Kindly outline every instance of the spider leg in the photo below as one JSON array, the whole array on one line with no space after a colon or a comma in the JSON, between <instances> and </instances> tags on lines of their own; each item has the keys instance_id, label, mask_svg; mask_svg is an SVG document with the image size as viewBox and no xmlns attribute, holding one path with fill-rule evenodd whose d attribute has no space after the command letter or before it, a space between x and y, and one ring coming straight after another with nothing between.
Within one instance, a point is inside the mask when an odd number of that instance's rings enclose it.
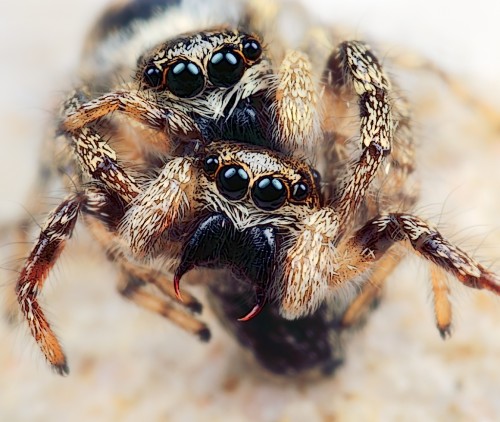
<instances>
[{"instance_id":1,"label":"spider leg","mask_svg":"<svg viewBox=\"0 0 500 422\"><path fill-rule=\"evenodd\" d=\"M84 92L78 92L71 97L64 105L63 115L66 115L61 124L62 131L72 133L105 116L115 111L120 112L150 128L174 134L181 134L188 135L192 133L196 125L192 119L186 115L174 109L170 109L166 110L160 107L153 101L147 98L147 94L142 95L135 91L118 91L106 94L96 99L85 102L81 102L85 97Z\"/></svg>"},{"instance_id":2,"label":"spider leg","mask_svg":"<svg viewBox=\"0 0 500 422\"><path fill-rule=\"evenodd\" d=\"M130 247L130 249L134 255L141 257L151 252L156 240L175 222L181 220L190 212L192 207L190 201L196 185L196 175L192 165L194 160L187 158L175 158L167 163L158 177L143 190L132 203L125 215L120 230L121 234Z\"/></svg>"},{"instance_id":3,"label":"spider leg","mask_svg":"<svg viewBox=\"0 0 500 422\"><path fill-rule=\"evenodd\" d=\"M287 52L278 71L278 82L276 92L275 108L272 110L275 114L274 118L276 130L272 135L274 148L286 153L294 153L299 152L314 153L316 145L320 138L320 118L317 106L318 102L311 64L307 56L300 52L291 50Z\"/></svg>"},{"instance_id":4,"label":"spider leg","mask_svg":"<svg viewBox=\"0 0 500 422\"><path fill-rule=\"evenodd\" d=\"M390 100L391 86L390 82L378 60L365 43L355 41L343 42L330 57L327 64L327 83L336 92L340 93L346 89L353 89L357 96L360 116L360 139L362 148L361 155L350 171L350 176L345 182L333 205L337 212L344 231L356 215L359 208L371 183L375 177L384 159L391 152L395 128L393 118L392 105Z\"/></svg>"},{"instance_id":5,"label":"spider leg","mask_svg":"<svg viewBox=\"0 0 500 422\"><path fill-rule=\"evenodd\" d=\"M404 254L398 253L392 253L386 255L379 260L377 266L371 274L368 281L361 287L361 291L350 304L342 317L340 324L345 328L357 326L366 316L373 304L380 298L384 284L388 278L404 258Z\"/></svg>"},{"instance_id":6,"label":"spider leg","mask_svg":"<svg viewBox=\"0 0 500 422\"><path fill-rule=\"evenodd\" d=\"M177 299L173 285L172 278L166 276L163 272L137 264L128 259L121 247L122 243L116 234L111 232L103 222L88 214L84 216L87 226L95 238L101 245L106 252L110 260L115 263L130 280L136 280L130 282L137 284L139 280L144 284L149 284L154 286L163 294L172 299ZM186 292L182 305L189 309L191 312L200 313L202 309L201 303L192 295Z\"/></svg>"},{"instance_id":7,"label":"spider leg","mask_svg":"<svg viewBox=\"0 0 500 422\"><path fill-rule=\"evenodd\" d=\"M74 132L71 136L73 141L72 146L74 150L76 159L79 163L82 170L92 179L103 183L109 188L120 195L126 202L130 202L141 191L137 183L132 176L123 169L118 162L116 152L110 147L105 139L96 131L89 127L85 127Z\"/></svg>"},{"instance_id":8,"label":"spider leg","mask_svg":"<svg viewBox=\"0 0 500 422\"><path fill-rule=\"evenodd\" d=\"M443 339L450 335L451 333L452 312L451 303L449 298L450 290L446 282L446 274L444 270L436 265L432 265L430 269L430 274L432 285L434 304L434 308L436 321L436 325Z\"/></svg>"},{"instance_id":9,"label":"spider leg","mask_svg":"<svg viewBox=\"0 0 500 422\"><path fill-rule=\"evenodd\" d=\"M408 240L415 251L444 270L457 278L460 282L469 287L489 290L500 295L500 281L495 274L487 270L473 259L465 252L451 243L427 223L418 217L407 214L394 213L376 217L365 224L349 242L362 249L364 258L372 261L377 259L394 243L404 240Z\"/></svg>"},{"instance_id":10,"label":"spider leg","mask_svg":"<svg viewBox=\"0 0 500 422\"><path fill-rule=\"evenodd\" d=\"M192 120L176 111L162 109L136 92L121 91L108 94L96 99L85 102L86 97L82 90L72 95L64 104L62 113L65 117L60 124L60 130L71 139L70 145L82 171L92 179L103 183L108 187L119 194L125 201L129 202L136 197L140 190L133 176L120 165L116 152L101 134L96 120L106 116L115 111L119 111L150 128L171 133L181 133L188 134L196 126Z\"/></svg>"},{"instance_id":11,"label":"spider leg","mask_svg":"<svg viewBox=\"0 0 500 422\"><path fill-rule=\"evenodd\" d=\"M38 294L41 290L49 272L64 248L66 242L71 236L81 208L85 198L81 193L67 198L50 214L40 234L37 242L30 254L20 274L16 287L17 298L23 313L27 321L32 335L35 339L46 358L52 366L60 375L68 374L68 369L65 356L61 346L49 324L37 299Z\"/></svg>"},{"instance_id":12,"label":"spider leg","mask_svg":"<svg viewBox=\"0 0 500 422\"><path fill-rule=\"evenodd\" d=\"M29 237L35 223L35 217L41 214L44 209L41 199L47 191L47 186L51 178L51 167L44 161L42 161L38 174L35 187L31 191L25 208L29 214L22 218L12 223L0 226L0 238L4 239L9 238L14 248L13 256L17 258L27 258L31 245ZM19 307L17 304L16 293L13 285L12 288L7 289L5 303L6 304L5 315L9 322L14 322L19 314ZM13 269L18 271L18 264Z\"/></svg>"},{"instance_id":13,"label":"spider leg","mask_svg":"<svg viewBox=\"0 0 500 422\"><path fill-rule=\"evenodd\" d=\"M140 306L160 315L166 318L187 332L197 335L203 341L208 341L210 338L210 331L206 325L198 320L188 313L182 310L176 308L174 304L163 299L145 289L146 285L143 278L137 278L130 273L123 273L122 281L119 286L119 292L125 297L131 300Z\"/></svg>"},{"instance_id":14,"label":"spider leg","mask_svg":"<svg viewBox=\"0 0 500 422\"><path fill-rule=\"evenodd\" d=\"M451 243L427 223L418 217L407 214L394 213L380 216L369 221L350 239L338 246L340 253L345 252L352 256L349 265L354 267L359 274L370 268L370 264L380 259L395 244L405 240L419 255L433 263L436 269L431 268L431 279L433 284L434 304L438 329L443 337L449 334L451 319L451 309L448 296L448 290L444 282L444 272L449 273L466 286L479 289L486 289L500 295L500 280L497 275L487 270L473 259L465 252Z\"/></svg>"},{"instance_id":15,"label":"spider leg","mask_svg":"<svg viewBox=\"0 0 500 422\"><path fill-rule=\"evenodd\" d=\"M310 314L316 310L330 291L334 290L337 298L349 300L346 289L369 282L371 269L374 263L382 259L383 266L371 274L381 283L397 263L386 258L389 249L399 242L406 241L416 252L439 269L431 273L435 296L435 308L437 324L442 336L449 334L451 314L447 288L444 287L444 276L439 271L445 271L469 287L489 290L500 295L500 278L475 261L465 252L451 243L435 229L418 217L407 214L395 213L380 215L369 221L350 238L338 243L339 221L336 212L328 206L313 213L303 221L301 230L289 242L290 246L284 253L278 273L278 289L277 296L281 315L288 319L294 319ZM373 295L369 287L366 294L368 300ZM365 300L362 292L361 303Z\"/></svg>"}]
</instances>

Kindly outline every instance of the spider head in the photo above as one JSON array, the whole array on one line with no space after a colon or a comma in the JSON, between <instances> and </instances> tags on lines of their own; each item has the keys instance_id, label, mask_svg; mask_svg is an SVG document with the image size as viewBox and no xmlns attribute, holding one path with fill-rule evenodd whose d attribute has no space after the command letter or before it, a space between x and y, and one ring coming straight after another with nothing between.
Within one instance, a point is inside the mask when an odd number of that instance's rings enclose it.
<instances>
[{"instance_id":1,"label":"spider head","mask_svg":"<svg viewBox=\"0 0 500 422\"><path fill-rule=\"evenodd\" d=\"M211 30L199 33L186 34L162 44L140 58L136 77L140 89L148 93L166 109L174 108L192 117L205 141L211 141L217 139L231 139L266 146L267 131L272 96L267 95L272 86L272 69L261 42L256 36L235 30Z\"/></svg>"},{"instance_id":2,"label":"spider head","mask_svg":"<svg viewBox=\"0 0 500 422\"><path fill-rule=\"evenodd\" d=\"M321 205L321 197L317 187L315 171L304 162L292 159L275 152L252 146L228 141L210 143L199 155L197 164L199 169L197 198L203 211L184 245L180 263L175 273L175 285L178 292L180 279L186 272L195 267L223 268L231 270L240 280L248 282L254 287L257 305L241 320L248 320L260 312L271 291L276 290L271 286L275 276L276 261L280 256L288 233L302 216Z\"/></svg>"}]
</instances>

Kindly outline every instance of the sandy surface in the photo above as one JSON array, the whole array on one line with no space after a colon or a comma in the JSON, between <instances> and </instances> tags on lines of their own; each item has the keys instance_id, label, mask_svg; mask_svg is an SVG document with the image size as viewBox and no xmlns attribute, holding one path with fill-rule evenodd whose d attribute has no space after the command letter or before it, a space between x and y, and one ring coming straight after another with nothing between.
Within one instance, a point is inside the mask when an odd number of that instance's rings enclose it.
<instances>
[{"instance_id":1,"label":"sandy surface","mask_svg":"<svg viewBox=\"0 0 500 422\"><path fill-rule=\"evenodd\" d=\"M453 338L443 343L434 327L425 267L420 260L407 261L390 280L384 303L348 347L348 360L334 377L316 383L302 384L272 380L245 360L234 342L212 322L213 342L204 346L162 320L122 300L114 290L115 272L80 229L59 262L43 298L63 342L73 371L67 379L52 375L21 326L12 326L0 320L0 421L92 420L97 421L171 420L176 421L306 421L392 420L403 421L446 420L500 420L500 373L499 300L481 292L454 288L455 326ZM486 119L476 106L456 96L436 77L424 71L393 69L416 108L415 120L422 146L419 162L424 191L417 212L438 223L449 236L489 265L500 256L500 188L500 118ZM71 84L83 34L105 0L70 2L60 0L15 2L4 0L0 17L2 68L0 106L0 193L0 217L3 223L24 215L25 195L34 178L37 149L54 99ZM329 19L352 27L358 36L364 34L389 46L382 53L394 58L407 46L438 62L448 73L463 81L469 92L500 110L500 66L498 48L500 33L495 19L500 13L495 2L483 2L482 12L446 0L430 7L431 1L423 2L418 10L405 9L395 1L330 3ZM16 274L0 271L0 296L11 287ZM2 267L8 267L12 258L12 247L0 241ZM56 205L64 193L52 192L46 203ZM209 309L205 319L213 321Z\"/></svg>"}]
</instances>

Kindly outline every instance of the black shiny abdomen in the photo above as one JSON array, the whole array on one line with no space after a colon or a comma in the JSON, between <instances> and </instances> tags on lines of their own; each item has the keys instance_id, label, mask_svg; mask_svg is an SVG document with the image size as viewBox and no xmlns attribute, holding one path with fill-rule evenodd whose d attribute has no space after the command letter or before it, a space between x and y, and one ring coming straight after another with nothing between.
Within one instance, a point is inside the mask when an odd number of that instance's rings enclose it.
<instances>
[{"instance_id":1,"label":"black shiny abdomen","mask_svg":"<svg viewBox=\"0 0 500 422\"><path fill-rule=\"evenodd\" d=\"M238 341L244 348L252 353L260 364L272 373L289 376L302 374L310 372L330 375L342 361L344 353L343 346L345 334L339 324L342 309L335 309L335 303L324 304L311 316L295 320L287 320L279 315L277 303L268 303L258 315L249 321L237 321L253 306L254 294L247 284L240 281L228 272L219 279L215 280L209 287L211 306L218 316L223 325Z\"/></svg>"}]
</instances>

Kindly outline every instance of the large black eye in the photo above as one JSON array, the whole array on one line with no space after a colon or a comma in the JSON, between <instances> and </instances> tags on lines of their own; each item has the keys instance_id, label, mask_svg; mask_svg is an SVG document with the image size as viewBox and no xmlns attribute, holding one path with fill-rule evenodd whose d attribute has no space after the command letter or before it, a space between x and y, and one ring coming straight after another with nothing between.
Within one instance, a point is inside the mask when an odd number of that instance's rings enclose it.
<instances>
[{"instance_id":1,"label":"large black eye","mask_svg":"<svg viewBox=\"0 0 500 422\"><path fill-rule=\"evenodd\" d=\"M257 180L252 189L252 195L255 205L260 208L266 210L275 210L281 207L285 203L287 196L287 191L285 185L280 179L266 176Z\"/></svg>"},{"instance_id":2,"label":"large black eye","mask_svg":"<svg viewBox=\"0 0 500 422\"><path fill-rule=\"evenodd\" d=\"M207 157L206 157L203 164L204 170L209 174L215 174L219 166L219 161L217 156L212 155Z\"/></svg>"},{"instance_id":3,"label":"large black eye","mask_svg":"<svg viewBox=\"0 0 500 422\"><path fill-rule=\"evenodd\" d=\"M261 56L262 52L262 48L259 42L253 38L249 38L243 41L243 53L245 57L249 60L254 61L258 59Z\"/></svg>"},{"instance_id":4,"label":"large black eye","mask_svg":"<svg viewBox=\"0 0 500 422\"><path fill-rule=\"evenodd\" d=\"M143 75L144 75L144 80L147 85L152 88L156 88L160 86L162 83L162 71L154 65L151 65L145 68Z\"/></svg>"},{"instance_id":5,"label":"large black eye","mask_svg":"<svg viewBox=\"0 0 500 422\"><path fill-rule=\"evenodd\" d=\"M249 177L245 170L240 165L230 165L222 168L217 175L217 187L220 193L225 197L232 200L238 200L243 198L247 192L249 184Z\"/></svg>"},{"instance_id":6,"label":"large black eye","mask_svg":"<svg viewBox=\"0 0 500 422\"><path fill-rule=\"evenodd\" d=\"M185 60L184 60L173 63L169 68L167 72L167 85L169 90L175 95L182 98L188 98L193 97L200 93L203 90L205 82L203 74L200 68L192 62Z\"/></svg>"},{"instance_id":7,"label":"large black eye","mask_svg":"<svg viewBox=\"0 0 500 422\"><path fill-rule=\"evenodd\" d=\"M210 80L215 86L224 87L230 87L240 80L244 72L245 66L242 57L231 48L223 48L214 54L211 58L208 64L208 76Z\"/></svg>"},{"instance_id":8,"label":"large black eye","mask_svg":"<svg viewBox=\"0 0 500 422\"><path fill-rule=\"evenodd\" d=\"M309 191L308 187L305 183L301 182L297 182L299 183L294 184L292 188L292 196L294 200L301 201L305 200L307 198Z\"/></svg>"}]
</instances>

